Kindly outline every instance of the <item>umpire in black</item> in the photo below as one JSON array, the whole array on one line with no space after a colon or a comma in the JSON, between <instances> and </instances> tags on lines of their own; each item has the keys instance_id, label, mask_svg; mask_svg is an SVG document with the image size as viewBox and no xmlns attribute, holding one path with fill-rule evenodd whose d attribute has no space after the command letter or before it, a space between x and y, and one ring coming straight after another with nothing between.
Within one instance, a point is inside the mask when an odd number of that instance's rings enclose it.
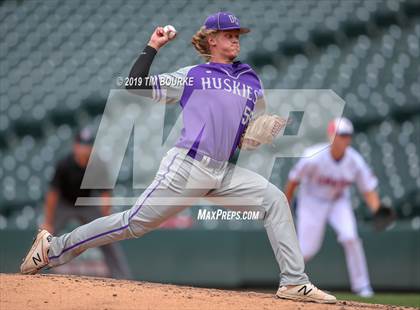
<instances>
[{"instance_id":1,"label":"umpire in black","mask_svg":"<svg viewBox=\"0 0 420 310\"><path fill-rule=\"evenodd\" d=\"M111 210L108 200L111 196L110 190L100 190L101 198L103 202L101 207L95 206L75 206L76 199L79 197L89 197L92 193L92 189L82 189L81 185L86 169L92 149L94 138L93 131L88 127L83 129L77 134L72 147L72 152L59 161L56 166L55 172L46 196L44 222L42 227L52 233L58 232L64 229L69 220L74 219L79 220L83 224L90 222L99 217L109 215ZM111 278L128 279L132 277L124 254L119 244L112 243L101 247ZM104 165L103 171L106 176L106 168Z\"/></svg>"}]
</instances>

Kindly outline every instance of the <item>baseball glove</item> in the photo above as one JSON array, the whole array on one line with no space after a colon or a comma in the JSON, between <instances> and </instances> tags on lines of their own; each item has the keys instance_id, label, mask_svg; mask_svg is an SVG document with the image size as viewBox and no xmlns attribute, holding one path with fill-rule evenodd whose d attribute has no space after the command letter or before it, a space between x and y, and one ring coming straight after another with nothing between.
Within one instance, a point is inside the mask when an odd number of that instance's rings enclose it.
<instances>
[{"instance_id":1,"label":"baseball glove","mask_svg":"<svg viewBox=\"0 0 420 310\"><path fill-rule=\"evenodd\" d=\"M395 221L396 217L396 213L394 209L389 206L381 204L381 205L374 215L373 218L373 225L376 231L382 231L386 229Z\"/></svg>"},{"instance_id":2,"label":"baseball glove","mask_svg":"<svg viewBox=\"0 0 420 310\"><path fill-rule=\"evenodd\" d=\"M262 144L271 144L274 138L278 135L280 131L286 124L286 120L276 115L261 115L255 119L251 120L242 138L242 141L240 147L246 150L253 150Z\"/></svg>"}]
</instances>

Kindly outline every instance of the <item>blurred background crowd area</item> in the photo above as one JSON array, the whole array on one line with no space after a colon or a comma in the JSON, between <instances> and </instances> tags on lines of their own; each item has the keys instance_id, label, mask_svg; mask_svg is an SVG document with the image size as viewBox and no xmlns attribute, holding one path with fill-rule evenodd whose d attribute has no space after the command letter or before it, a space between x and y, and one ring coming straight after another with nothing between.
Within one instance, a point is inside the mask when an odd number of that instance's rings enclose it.
<instances>
[{"instance_id":1,"label":"blurred background crowd area","mask_svg":"<svg viewBox=\"0 0 420 310\"><path fill-rule=\"evenodd\" d=\"M254 67L267 89L331 89L346 101L344 115L353 120L356 130L353 146L361 152L379 179L379 192L383 200L395 207L401 220L405 220L414 230L420 228L420 1L377 0L263 1L213 1L161 0L141 1L24 0L20 1L0 1L0 29L1 37L0 70L0 229L13 228L24 229L33 228L42 221L42 207L46 190L53 173L56 161L71 149L72 138L80 127L99 122L110 90L115 87L116 77L126 75L156 26L171 24L179 31L178 36L157 58L152 68L152 73L170 72L182 67L202 62L190 43L191 36L198 30L206 16L220 10L233 11L252 32L241 39L241 60ZM113 195L132 196L132 160L128 151ZM283 189L289 169L296 159L278 159L270 181ZM353 197L358 219L369 221L369 213L357 195ZM214 229L223 224L212 221L199 221L192 226ZM253 221L227 223L235 228L251 228ZM156 161L160 160L151 153L142 155ZM189 215L193 218L194 209Z\"/></svg>"}]
</instances>

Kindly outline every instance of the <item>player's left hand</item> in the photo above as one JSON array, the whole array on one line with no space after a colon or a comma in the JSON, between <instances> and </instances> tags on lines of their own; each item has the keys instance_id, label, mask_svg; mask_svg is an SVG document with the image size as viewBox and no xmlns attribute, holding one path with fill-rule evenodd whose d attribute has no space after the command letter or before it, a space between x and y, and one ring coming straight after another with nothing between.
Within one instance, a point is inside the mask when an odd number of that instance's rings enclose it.
<instances>
[{"instance_id":1,"label":"player's left hand","mask_svg":"<svg viewBox=\"0 0 420 310\"><path fill-rule=\"evenodd\" d=\"M373 224L376 231L382 231L386 229L392 224L395 222L396 218L396 213L394 209L387 205L381 204L377 211L376 212L373 216Z\"/></svg>"},{"instance_id":2,"label":"player's left hand","mask_svg":"<svg viewBox=\"0 0 420 310\"><path fill-rule=\"evenodd\" d=\"M278 135L282 128L286 125L287 121L284 119L276 115L262 115L255 119L251 121L243 137L240 147L246 150L253 150L262 144L271 144L274 138Z\"/></svg>"}]
</instances>

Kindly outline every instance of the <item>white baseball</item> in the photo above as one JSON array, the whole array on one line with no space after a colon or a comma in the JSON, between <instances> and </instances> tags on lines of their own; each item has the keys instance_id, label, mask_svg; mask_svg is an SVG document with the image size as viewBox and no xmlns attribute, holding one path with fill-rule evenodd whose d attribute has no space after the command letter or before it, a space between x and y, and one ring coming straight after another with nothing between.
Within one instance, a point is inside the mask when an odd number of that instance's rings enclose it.
<instances>
[{"instance_id":1,"label":"white baseball","mask_svg":"<svg viewBox=\"0 0 420 310\"><path fill-rule=\"evenodd\" d=\"M177 32L174 26L170 25L165 25L163 29L166 34L167 34L169 39L173 39L176 36Z\"/></svg>"}]
</instances>

